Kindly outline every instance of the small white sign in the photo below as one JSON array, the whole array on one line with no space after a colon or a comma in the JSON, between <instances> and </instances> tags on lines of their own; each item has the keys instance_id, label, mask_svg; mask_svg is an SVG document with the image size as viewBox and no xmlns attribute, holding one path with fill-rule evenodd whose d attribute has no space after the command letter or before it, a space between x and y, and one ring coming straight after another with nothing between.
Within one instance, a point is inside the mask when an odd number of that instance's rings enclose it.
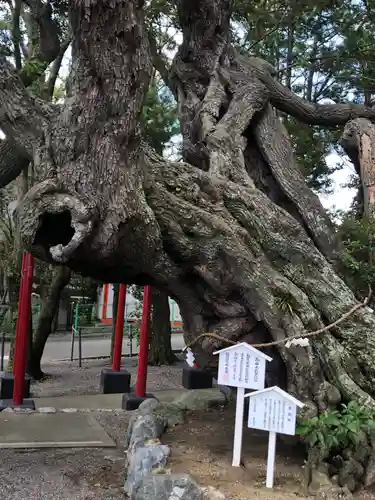
<instances>
[{"instance_id":1,"label":"small white sign","mask_svg":"<svg viewBox=\"0 0 375 500\"><path fill-rule=\"evenodd\" d=\"M237 387L235 422L232 466L236 467L240 467L242 444L244 405L245 389L260 389L264 388L265 378L265 369L266 361L272 361L272 358L246 343L240 343L213 353L219 355L218 384L228 386Z\"/></svg>"},{"instance_id":2,"label":"small white sign","mask_svg":"<svg viewBox=\"0 0 375 500\"><path fill-rule=\"evenodd\" d=\"M295 435L296 417L296 411L297 403L293 401L291 396L277 387L273 387L262 391L257 391L244 397L250 396L248 420L248 427L261 430L269 431L273 431L284 434L291 435Z\"/></svg>"},{"instance_id":3,"label":"small white sign","mask_svg":"<svg viewBox=\"0 0 375 500\"><path fill-rule=\"evenodd\" d=\"M276 433L291 435L295 434L297 407L302 408L304 404L275 385L274 387L260 390L244 395L250 398L249 405L248 427L251 428L269 431L269 440L267 466L266 488L273 488L274 468L275 460L276 438Z\"/></svg>"},{"instance_id":4,"label":"small white sign","mask_svg":"<svg viewBox=\"0 0 375 500\"><path fill-rule=\"evenodd\" d=\"M272 361L272 358L268 356L246 343L240 343L213 353L219 355L218 384L240 388L256 389L260 389L264 388L265 373L266 361Z\"/></svg>"}]
</instances>

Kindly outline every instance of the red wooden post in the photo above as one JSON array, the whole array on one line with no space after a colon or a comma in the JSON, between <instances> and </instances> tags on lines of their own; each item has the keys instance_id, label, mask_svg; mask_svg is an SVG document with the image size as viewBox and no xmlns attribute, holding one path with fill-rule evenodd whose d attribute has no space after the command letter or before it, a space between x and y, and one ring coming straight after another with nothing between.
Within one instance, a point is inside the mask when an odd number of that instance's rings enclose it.
<instances>
[{"instance_id":1,"label":"red wooden post","mask_svg":"<svg viewBox=\"0 0 375 500\"><path fill-rule=\"evenodd\" d=\"M126 285L121 284L119 288L119 293L117 310L116 325L113 354L113 360L112 367L114 371L120 371L121 367L121 361L123 340L124 320L126 300Z\"/></svg>"},{"instance_id":2,"label":"red wooden post","mask_svg":"<svg viewBox=\"0 0 375 500\"><path fill-rule=\"evenodd\" d=\"M23 258L22 272L17 323L15 344L16 348L16 352L14 379L13 402L14 405L21 405L23 402L24 384L26 367L26 360L28 344L29 324L31 309L31 299L34 261L33 257L30 253L26 253Z\"/></svg>"},{"instance_id":3,"label":"red wooden post","mask_svg":"<svg viewBox=\"0 0 375 500\"><path fill-rule=\"evenodd\" d=\"M145 286L144 289L142 316L140 336L139 358L138 365L138 370L136 388L136 396L145 397L146 393L147 373L147 369L149 346L149 341L150 321L152 300L151 295L152 290L150 286Z\"/></svg>"},{"instance_id":4,"label":"red wooden post","mask_svg":"<svg viewBox=\"0 0 375 500\"><path fill-rule=\"evenodd\" d=\"M26 269L25 265L26 261L26 254L24 254L22 259L20 284L18 300L18 309L16 327L15 339L13 351L13 376L15 376L17 359L18 359L17 350L17 339L19 335L20 320L19 319L22 314L22 309L24 304L22 299L23 295L23 290L25 281L23 277L26 275Z\"/></svg>"}]
</instances>

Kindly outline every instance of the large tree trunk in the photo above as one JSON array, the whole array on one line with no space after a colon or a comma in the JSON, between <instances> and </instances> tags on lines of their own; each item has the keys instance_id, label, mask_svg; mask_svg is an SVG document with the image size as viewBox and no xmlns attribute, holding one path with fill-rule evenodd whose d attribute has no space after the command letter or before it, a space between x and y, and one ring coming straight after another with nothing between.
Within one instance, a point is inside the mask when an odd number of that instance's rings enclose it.
<instances>
[{"instance_id":1,"label":"large tree trunk","mask_svg":"<svg viewBox=\"0 0 375 500\"><path fill-rule=\"evenodd\" d=\"M167 79L178 100L185 162L167 162L141 144L138 131L138 119L152 71L141 0L71 1L73 40L72 92L61 111L31 98L4 59L1 63L0 103L8 102L0 118L6 132L34 158L40 181L27 194L18 212L23 241L41 259L62 263L105 282L151 284L174 298L180 306L187 343L204 333L213 332L230 341L278 342L269 347L273 356L284 363L286 389L307 404L310 414L352 399L375 408L375 319L369 307L363 308L322 335L311 337L309 347L284 346L288 338L331 324L357 304L356 298L337 272L341 250L328 217L315 194L309 190L295 162L287 133L275 109L311 124L343 126L356 116L375 120L375 110L357 105L317 105L305 102L273 79L273 69L264 61L239 55L229 42L229 0L180 0L178 14L184 38ZM206 338L196 346L199 366L212 363L212 351L226 343Z\"/></svg>"},{"instance_id":2,"label":"large tree trunk","mask_svg":"<svg viewBox=\"0 0 375 500\"><path fill-rule=\"evenodd\" d=\"M7 120L7 133L21 140L33 156L38 153L38 173L43 180L28 192L18 212L24 244L42 259L60 262L104 281L157 285L180 304L187 342L206 332L215 332L231 340L252 339L254 332L262 331L264 341L279 340L332 323L357 303L354 295L334 270L339 250L329 219L316 196L308 189L294 161L287 134L272 105L311 124L342 125L355 116L375 119L375 110L361 106L339 105L314 105L303 101L273 79L272 68L262 60L242 57L229 45L229 9L227 0L180 1L179 15L184 37L169 78L179 103L185 162L166 162L141 144L138 132L138 118L152 71L140 2L120 0L103 6L92 0L72 3L73 46L72 93L61 112L30 97L3 60L6 85L1 88L0 99L6 98L14 120ZM375 404L368 396L375 382L375 343L373 339L374 316L365 308L327 334L313 339L308 349L278 344L277 348L287 368L287 389L320 411L332 403L330 385L336 386L338 395ZM214 345L209 338L203 341L200 364L209 363Z\"/></svg>"},{"instance_id":3,"label":"large tree trunk","mask_svg":"<svg viewBox=\"0 0 375 500\"><path fill-rule=\"evenodd\" d=\"M154 288L152 290L152 328L150 341L149 364L154 365L171 365L177 360L172 350L171 339L172 332L171 330L170 313L169 300L168 295Z\"/></svg>"},{"instance_id":4,"label":"large tree trunk","mask_svg":"<svg viewBox=\"0 0 375 500\"><path fill-rule=\"evenodd\" d=\"M45 346L48 338L51 333L53 320L58 310L61 293L69 283L71 274L70 269L64 266L59 266L55 271L51 285L43 299L38 319L38 323L34 335L32 349L28 360L27 373L36 380L42 379L44 374L41 368L41 362Z\"/></svg>"}]
</instances>

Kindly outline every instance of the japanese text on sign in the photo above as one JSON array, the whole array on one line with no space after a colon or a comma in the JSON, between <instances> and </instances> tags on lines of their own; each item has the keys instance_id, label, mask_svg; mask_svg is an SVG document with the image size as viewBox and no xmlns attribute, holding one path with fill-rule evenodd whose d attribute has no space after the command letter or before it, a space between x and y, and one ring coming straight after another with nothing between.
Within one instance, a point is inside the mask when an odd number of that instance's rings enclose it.
<instances>
[{"instance_id":1,"label":"japanese text on sign","mask_svg":"<svg viewBox=\"0 0 375 500\"><path fill-rule=\"evenodd\" d=\"M225 351L219 354L219 364L218 383L223 385L255 389L261 389L264 387L265 369L265 359L255 353L250 352L244 348L238 348L240 349Z\"/></svg>"},{"instance_id":2,"label":"japanese text on sign","mask_svg":"<svg viewBox=\"0 0 375 500\"><path fill-rule=\"evenodd\" d=\"M269 392L258 396L250 397L248 421L248 427L261 430L272 431L283 434L294 435L295 433L296 415L296 405L289 401L287 399L276 393Z\"/></svg>"}]
</instances>

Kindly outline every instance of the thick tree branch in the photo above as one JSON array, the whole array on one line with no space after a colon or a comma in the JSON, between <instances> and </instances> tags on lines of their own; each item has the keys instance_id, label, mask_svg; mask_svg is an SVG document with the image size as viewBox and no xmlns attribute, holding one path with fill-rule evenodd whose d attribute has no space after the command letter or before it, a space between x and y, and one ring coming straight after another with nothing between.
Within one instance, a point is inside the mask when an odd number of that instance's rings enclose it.
<instances>
[{"instance_id":1,"label":"thick tree branch","mask_svg":"<svg viewBox=\"0 0 375 500\"><path fill-rule=\"evenodd\" d=\"M170 69L167 62L163 56L159 51L157 46L157 42L154 35L150 29L148 32L148 37L150 49L151 57L154 68L158 71L166 86L170 89L172 93L176 96L176 90L173 85L169 77L169 73Z\"/></svg>"},{"instance_id":2,"label":"thick tree branch","mask_svg":"<svg viewBox=\"0 0 375 500\"><path fill-rule=\"evenodd\" d=\"M51 63L58 55L60 50L60 44L56 22L52 18L52 8L49 2L45 3L38 0L23 0L29 7L31 11L33 19L39 28L39 40L33 51L32 57L36 58L47 63Z\"/></svg>"},{"instance_id":3,"label":"thick tree branch","mask_svg":"<svg viewBox=\"0 0 375 500\"><path fill-rule=\"evenodd\" d=\"M4 187L17 178L20 174L28 165L31 159L29 155L26 154L21 150L9 139L0 141L0 189Z\"/></svg>"},{"instance_id":4,"label":"thick tree branch","mask_svg":"<svg viewBox=\"0 0 375 500\"><path fill-rule=\"evenodd\" d=\"M39 139L43 132L43 127L47 124L48 116L53 110L44 102L32 96L25 88L19 78L10 64L3 58L0 62L0 126L3 131L23 152L24 156L32 155L35 141Z\"/></svg>"},{"instance_id":5,"label":"thick tree branch","mask_svg":"<svg viewBox=\"0 0 375 500\"><path fill-rule=\"evenodd\" d=\"M35 137L40 135L44 119L44 115L49 113L48 108L39 101L28 95L16 75L6 61L1 61L3 80L0 84L0 101L5 103L0 112L0 124L1 128L8 138L0 143L0 187L4 187L18 176L28 165L31 159L33 141ZM22 45L19 22L22 0L16 0L13 10L13 41L15 49L15 56L16 68L19 73L19 77L25 86L31 85L45 70L50 62L57 58L51 69L51 73L47 83L48 95L52 95L56 79L63 56L69 44L65 42L61 48L58 36L56 23L51 19L52 12L50 4L44 4L38 0L25 0L31 11L32 20L39 26L39 38L29 54ZM22 48L26 62L22 69L21 53ZM40 119L40 112L43 118Z\"/></svg>"},{"instance_id":6,"label":"thick tree branch","mask_svg":"<svg viewBox=\"0 0 375 500\"><path fill-rule=\"evenodd\" d=\"M270 102L278 109L296 118L305 123L312 125L331 126L344 125L350 120L360 117L375 121L375 109L360 105L354 104L317 104L308 102L298 96L274 79L270 73L263 70L255 64L254 65L257 69L257 74L259 78L267 87L270 93ZM250 62L254 63L253 58Z\"/></svg>"},{"instance_id":7,"label":"thick tree branch","mask_svg":"<svg viewBox=\"0 0 375 500\"><path fill-rule=\"evenodd\" d=\"M21 51L21 42L20 21L20 17L22 4L22 0L15 0L14 6L12 14L12 34L14 49L14 53L16 68L18 70L20 70L22 66Z\"/></svg>"},{"instance_id":8,"label":"thick tree branch","mask_svg":"<svg viewBox=\"0 0 375 500\"><path fill-rule=\"evenodd\" d=\"M30 36L30 48L25 59L24 65L19 74L22 81L26 86L30 85L45 72L49 64L57 58L60 52L60 41L58 35L58 29L56 23L52 18L52 6L48 3L43 3L39 0L23 0L29 6L31 13L29 17L29 21L33 26L29 28L29 32L39 31L38 35Z\"/></svg>"},{"instance_id":9,"label":"thick tree branch","mask_svg":"<svg viewBox=\"0 0 375 500\"><path fill-rule=\"evenodd\" d=\"M59 54L53 62L50 69L50 73L47 82L47 95L50 101L52 99L54 90L56 82L66 50L67 50L71 42L70 38L61 44Z\"/></svg>"},{"instance_id":10,"label":"thick tree branch","mask_svg":"<svg viewBox=\"0 0 375 500\"><path fill-rule=\"evenodd\" d=\"M258 146L270 169L276 181L297 211L305 227L315 244L327 259L332 263L337 259L339 248L333 225L326 211L323 207L318 197L307 185L300 170L296 164L289 138L284 126L273 108L269 105L257 124L254 131Z\"/></svg>"}]
</instances>

